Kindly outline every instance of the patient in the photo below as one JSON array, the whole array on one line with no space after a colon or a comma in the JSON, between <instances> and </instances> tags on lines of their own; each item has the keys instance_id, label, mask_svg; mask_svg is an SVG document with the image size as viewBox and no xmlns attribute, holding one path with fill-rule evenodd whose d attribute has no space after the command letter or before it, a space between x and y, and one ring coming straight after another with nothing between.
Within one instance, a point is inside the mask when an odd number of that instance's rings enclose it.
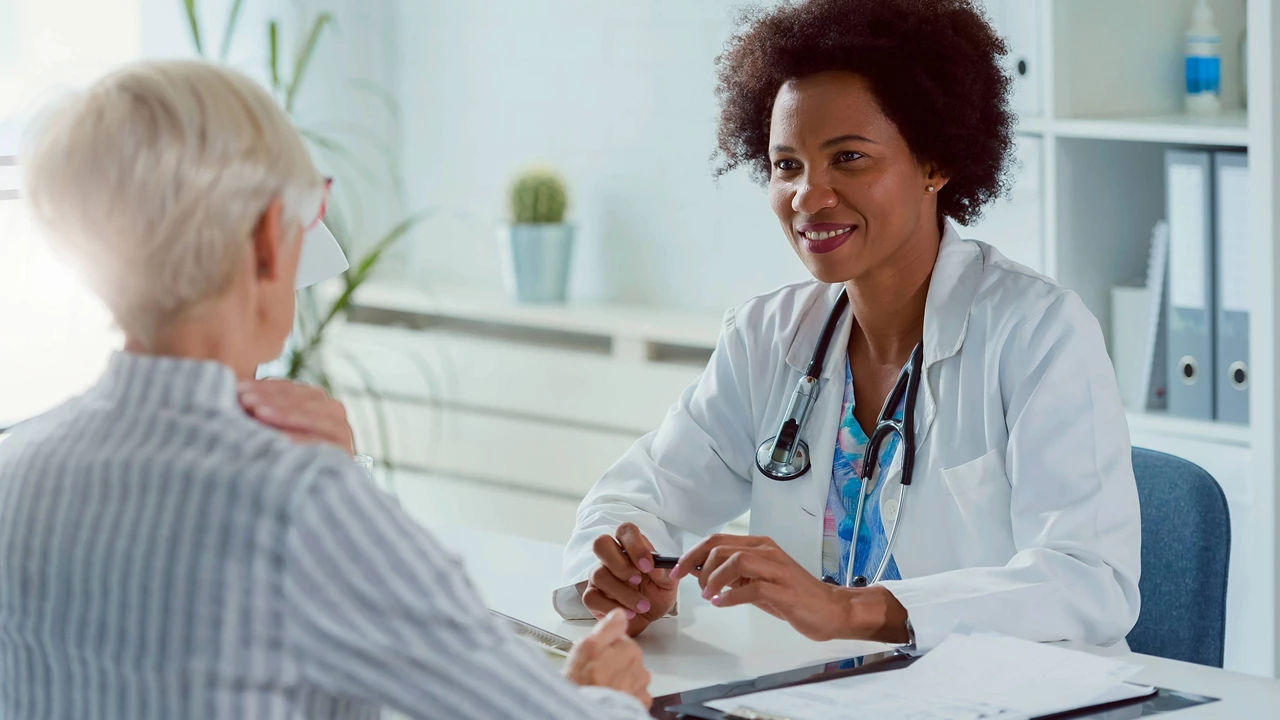
<instances>
[{"instance_id":1,"label":"patient","mask_svg":"<svg viewBox=\"0 0 1280 720\"><path fill-rule=\"evenodd\" d=\"M62 254L78 266L127 336L125 350L113 357L103 378L84 395L22 426L0 448L0 717L11 718L374 718L384 705L417 718L646 718L648 675L622 615L608 617L575 650L559 678L538 651L492 622L457 558L367 481L342 448L350 445L344 414L323 396L298 396L301 420L238 398L237 381L251 381L257 365L278 355L293 322L295 277L305 229L318 227L327 189L288 119L267 94L242 75L195 62L155 62L128 66L54 111L30 150L26 185L33 209ZM267 384L248 393L263 397L285 391Z\"/></svg>"}]
</instances>

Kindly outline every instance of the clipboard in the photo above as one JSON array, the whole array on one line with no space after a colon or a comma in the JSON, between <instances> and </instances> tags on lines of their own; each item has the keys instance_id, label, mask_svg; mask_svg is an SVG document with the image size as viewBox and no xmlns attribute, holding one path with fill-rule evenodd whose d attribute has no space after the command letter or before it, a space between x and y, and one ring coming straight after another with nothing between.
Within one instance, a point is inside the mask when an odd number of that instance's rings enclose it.
<instances>
[{"instance_id":1,"label":"clipboard","mask_svg":"<svg viewBox=\"0 0 1280 720\"><path fill-rule=\"evenodd\" d=\"M651 707L651 715L659 720L676 720L680 718L696 718L700 720L730 720L723 712L702 705L709 701L763 691L807 684L850 676L896 670L909 666L917 658L901 650L891 650L761 676L751 679L714 685L655 698Z\"/></svg>"},{"instance_id":2,"label":"clipboard","mask_svg":"<svg viewBox=\"0 0 1280 720\"><path fill-rule=\"evenodd\" d=\"M851 676L897 670L911 665L917 658L901 650L892 650L761 676L756 678L704 687L654 698L650 714L658 720L734 720L733 716L703 704L709 701L763 691L826 681ZM1045 716L1036 720L1063 720L1079 718L1091 718L1095 720L1127 720L1186 708L1220 700L1215 698L1156 687L1148 694Z\"/></svg>"}]
</instances>

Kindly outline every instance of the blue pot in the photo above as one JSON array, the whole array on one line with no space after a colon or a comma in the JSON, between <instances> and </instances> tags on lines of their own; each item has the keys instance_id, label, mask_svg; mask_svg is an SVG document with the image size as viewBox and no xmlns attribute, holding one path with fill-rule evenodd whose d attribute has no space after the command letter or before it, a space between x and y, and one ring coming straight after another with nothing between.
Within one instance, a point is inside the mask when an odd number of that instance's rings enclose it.
<instances>
[{"instance_id":1,"label":"blue pot","mask_svg":"<svg viewBox=\"0 0 1280 720\"><path fill-rule=\"evenodd\" d=\"M502 259L504 283L508 293L515 301L525 303L552 303L565 302L573 241L573 226L566 224L517 224L499 229L500 254Z\"/></svg>"}]
</instances>

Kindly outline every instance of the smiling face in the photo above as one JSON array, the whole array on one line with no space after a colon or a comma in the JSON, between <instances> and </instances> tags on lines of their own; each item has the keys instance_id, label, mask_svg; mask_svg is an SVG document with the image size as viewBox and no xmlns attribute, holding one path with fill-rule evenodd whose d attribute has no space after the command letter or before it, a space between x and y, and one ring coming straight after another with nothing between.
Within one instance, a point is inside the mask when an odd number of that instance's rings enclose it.
<instances>
[{"instance_id":1,"label":"smiling face","mask_svg":"<svg viewBox=\"0 0 1280 720\"><path fill-rule=\"evenodd\" d=\"M820 73L785 82L776 96L770 126L770 203L795 251L814 277L828 283L854 281L875 272L893 268L921 253L936 252L939 236L936 195L947 180L916 158L892 121L882 111L867 81L860 75L841 71Z\"/></svg>"}]
</instances>

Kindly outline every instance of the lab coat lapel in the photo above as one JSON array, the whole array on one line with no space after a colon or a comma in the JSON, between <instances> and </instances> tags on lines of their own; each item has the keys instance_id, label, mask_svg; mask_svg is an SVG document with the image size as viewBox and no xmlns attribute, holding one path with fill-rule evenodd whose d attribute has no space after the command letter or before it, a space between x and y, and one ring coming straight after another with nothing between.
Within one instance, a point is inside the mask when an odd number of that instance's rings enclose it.
<instances>
[{"instance_id":1,"label":"lab coat lapel","mask_svg":"<svg viewBox=\"0 0 1280 720\"><path fill-rule=\"evenodd\" d=\"M923 446L937 414L937 401L933 379L938 374L931 372L934 365L957 354L963 345L967 332L970 313L982 276L983 257L977 244L962 240L952 223L948 221L945 226L926 300L923 339L925 352L915 417L917 449Z\"/></svg>"}]
</instances>

